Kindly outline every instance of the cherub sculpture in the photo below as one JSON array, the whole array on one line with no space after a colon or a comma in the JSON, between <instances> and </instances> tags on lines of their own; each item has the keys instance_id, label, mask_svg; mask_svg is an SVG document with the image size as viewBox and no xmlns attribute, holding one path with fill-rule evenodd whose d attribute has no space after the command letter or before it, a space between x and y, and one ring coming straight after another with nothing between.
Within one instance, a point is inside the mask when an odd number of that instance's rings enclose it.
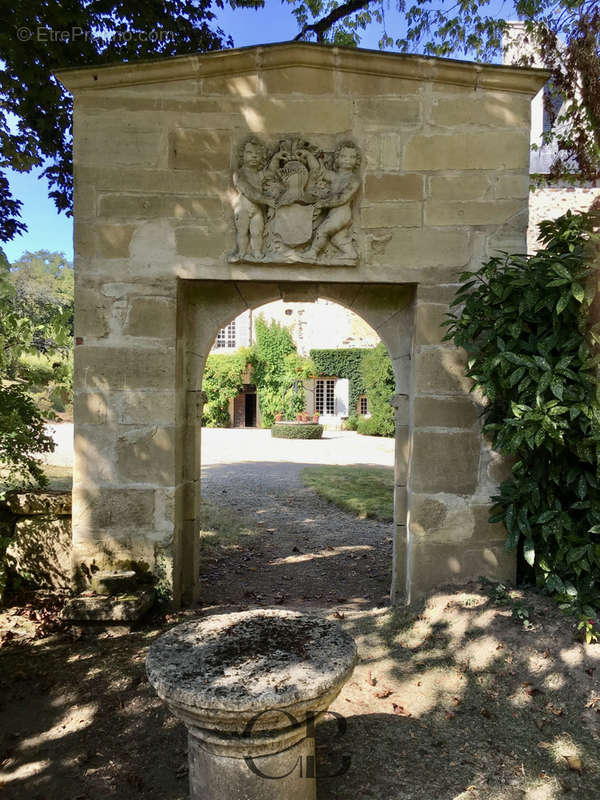
<instances>
[{"instance_id":1,"label":"cherub sculpture","mask_svg":"<svg viewBox=\"0 0 600 800\"><path fill-rule=\"evenodd\" d=\"M233 182L238 194L234 206L234 219L236 231L236 250L228 260L234 263L244 259L261 260L264 253L265 208L275 208L276 202L272 184L276 179L275 171L271 165L266 166L266 151L264 146L257 138L250 138L242 145L238 170L233 174Z\"/></svg>"},{"instance_id":2,"label":"cherub sculpture","mask_svg":"<svg viewBox=\"0 0 600 800\"><path fill-rule=\"evenodd\" d=\"M303 254L303 258L317 260L320 254L330 242L339 251L342 257L354 259L358 256L352 242L351 231L352 214L351 209L351 200L359 189L360 181L358 170L360 163L360 153L352 142L342 142L335 151L334 169L330 170L320 164L314 156L307 151L303 151L309 167L311 177L307 191L311 187L317 197L314 206L315 211L326 210L325 218L318 224L310 246Z\"/></svg>"}]
</instances>

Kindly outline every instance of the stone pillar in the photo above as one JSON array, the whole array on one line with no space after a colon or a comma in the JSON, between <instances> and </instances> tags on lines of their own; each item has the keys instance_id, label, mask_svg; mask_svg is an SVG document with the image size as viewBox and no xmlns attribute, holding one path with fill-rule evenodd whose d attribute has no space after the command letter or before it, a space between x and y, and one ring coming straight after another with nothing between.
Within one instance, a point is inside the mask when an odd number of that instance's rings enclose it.
<instances>
[{"instance_id":1,"label":"stone pillar","mask_svg":"<svg viewBox=\"0 0 600 800\"><path fill-rule=\"evenodd\" d=\"M276 609L259 610L214 616L177 626L153 643L148 653L147 668L149 680L174 714L186 724L188 731L191 800L312 800L316 800L316 783L314 726L336 697L353 670L357 657L355 641L335 623L317 616Z\"/></svg>"}]
</instances>

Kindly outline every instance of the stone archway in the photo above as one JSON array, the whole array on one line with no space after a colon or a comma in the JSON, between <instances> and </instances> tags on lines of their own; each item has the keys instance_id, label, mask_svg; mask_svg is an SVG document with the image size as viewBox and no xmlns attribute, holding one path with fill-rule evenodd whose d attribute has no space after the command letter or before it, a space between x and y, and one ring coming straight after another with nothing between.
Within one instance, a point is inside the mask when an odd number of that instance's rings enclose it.
<instances>
[{"instance_id":1,"label":"stone archway","mask_svg":"<svg viewBox=\"0 0 600 800\"><path fill-rule=\"evenodd\" d=\"M394 368L397 389L393 399L396 413L394 488L394 536L391 595L393 603L408 600L410 588L407 567L409 549L406 524L410 443L409 414L409 399L412 393L411 347L414 327L415 289L413 285L341 284L246 283L190 281L182 283L181 292L185 322L182 342L187 402L186 423L182 433L184 452L182 481L185 487L184 517L179 526L182 532L175 571L179 576L182 598L189 600L196 599L196 576L199 570L198 539L197 535L201 493L201 420L203 402L202 379L207 356L218 331L246 309L254 309L274 300L311 302L319 298L331 300L347 307L363 318L378 334L386 346Z\"/></svg>"},{"instance_id":2,"label":"stone archway","mask_svg":"<svg viewBox=\"0 0 600 800\"><path fill-rule=\"evenodd\" d=\"M393 356L397 382L397 467L394 602L409 601L440 583L485 575L509 579L514 573L514 558L503 553L504 529L488 523L490 499L502 477L502 465L481 436L478 404L464 375L465 354L445 342L442 323L462 271L472 271L497 250L526 251L530 101L547 78L544 71L291 43L65 72L58 77L74 93L75 249L75 463L73 501L73 567L81 583L95 568L131 565L147 570L174 602L193 595L193 548L200 452L197 446L203 359L217 330L242 310L289 292L327 297L353 309L376 329ZM412 321L410 350L404 305L410 287ZM406 502L401 480L406 468Z\"/></svg>"}]
</instances>

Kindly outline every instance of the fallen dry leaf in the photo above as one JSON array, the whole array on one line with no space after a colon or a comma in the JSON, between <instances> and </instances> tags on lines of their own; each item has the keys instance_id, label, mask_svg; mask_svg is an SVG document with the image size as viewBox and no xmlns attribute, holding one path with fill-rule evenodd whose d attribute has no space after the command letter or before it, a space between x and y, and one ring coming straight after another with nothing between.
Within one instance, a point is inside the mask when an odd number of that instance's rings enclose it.
<instances>
[{"instance_id":1,"label":"fallen dry leaf","mask_svg":"<svg viewBox=\"0 0 600 800\"><path fill-rule=\"evenodd\" d=\"M392 707L394 715L406 716L404 717L409 717L411 716L411 712L409 712L402 706L395 703L392 703Z\"/></svg>"},{"instance_id":2,"label":"fallen dry leaf","mask_svg":"<svg viewBox=\"0 0 600 800\"><path fill-rule=\"evenodd\" d=\"M462 701L461 699L455 696L455 697L452 698L452 704L455 706L459 706Z\"/></svg>"},{"instance_id":3,"label":"fallen dry leaf","mask_svg":"<svg viewBox=\"0 0 600 800\"><path fill-rule=\"evenodd\" d=\"M388 687L384 687L378 691L374 692L374 696L379 699L384 699L390 696L394 692Z\"/></svg>"},{"instance_id":4,"label":"fallen dry leaf","mask_svg":"<svg viewBox=\"0 0 600 800\"><path fill-rule=\"evenodd\" d=\"M344 613L337 610L333 613L333 616L338 619L344 619L345 617Z\"/></svg>"},{"instance_id":5,"label":"fallen dry leaf","mask_svg":"<svg viewBox=\"0 0 600 800\"><path fill-rule=\"evenodd\" d=\"M576 756L564 756L570 770L577 771L581 776L582 772L582 763L580 758Z\"/></svg>"},{"instance_id":6,"label":"fallen dry leaf","mask_svg":"<svg viewBox=\"0 0 600 800\"><path fill-rule=\"evenodd\" d=\"M369 671L366 680L367 683L372 686L375 686L377 682L375 678L373 677L372 676L370 669Z\"/></svg>"}]
</instances>

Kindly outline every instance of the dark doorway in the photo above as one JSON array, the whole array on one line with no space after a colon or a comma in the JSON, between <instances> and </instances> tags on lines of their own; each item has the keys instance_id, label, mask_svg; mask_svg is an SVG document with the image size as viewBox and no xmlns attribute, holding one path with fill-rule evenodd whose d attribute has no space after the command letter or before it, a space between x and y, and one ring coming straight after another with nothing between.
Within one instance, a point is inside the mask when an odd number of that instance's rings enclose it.
<instances>
[{"instance_id":1,"label":"dark doorway","mask_svg":"<svg viewBox=\"0 0 600 800\"><path fill-rule=\"evenodd\" d=\"M256 427L257 417L257 404L256 387L252 384L243 384L242 391L234 400L234 413L233 426L237 428L246 427Z\"/></svg>"},{"instance_id":2,"label":"dark doorway","mask_svg":"<svg viewBox=\"0 0 600 800\"><path fill-rule=\"evenodd\" d=\"M257 404L256 393L245 393L245 427L256 427L256 412Z\"/></svg>"}]
</instances>

